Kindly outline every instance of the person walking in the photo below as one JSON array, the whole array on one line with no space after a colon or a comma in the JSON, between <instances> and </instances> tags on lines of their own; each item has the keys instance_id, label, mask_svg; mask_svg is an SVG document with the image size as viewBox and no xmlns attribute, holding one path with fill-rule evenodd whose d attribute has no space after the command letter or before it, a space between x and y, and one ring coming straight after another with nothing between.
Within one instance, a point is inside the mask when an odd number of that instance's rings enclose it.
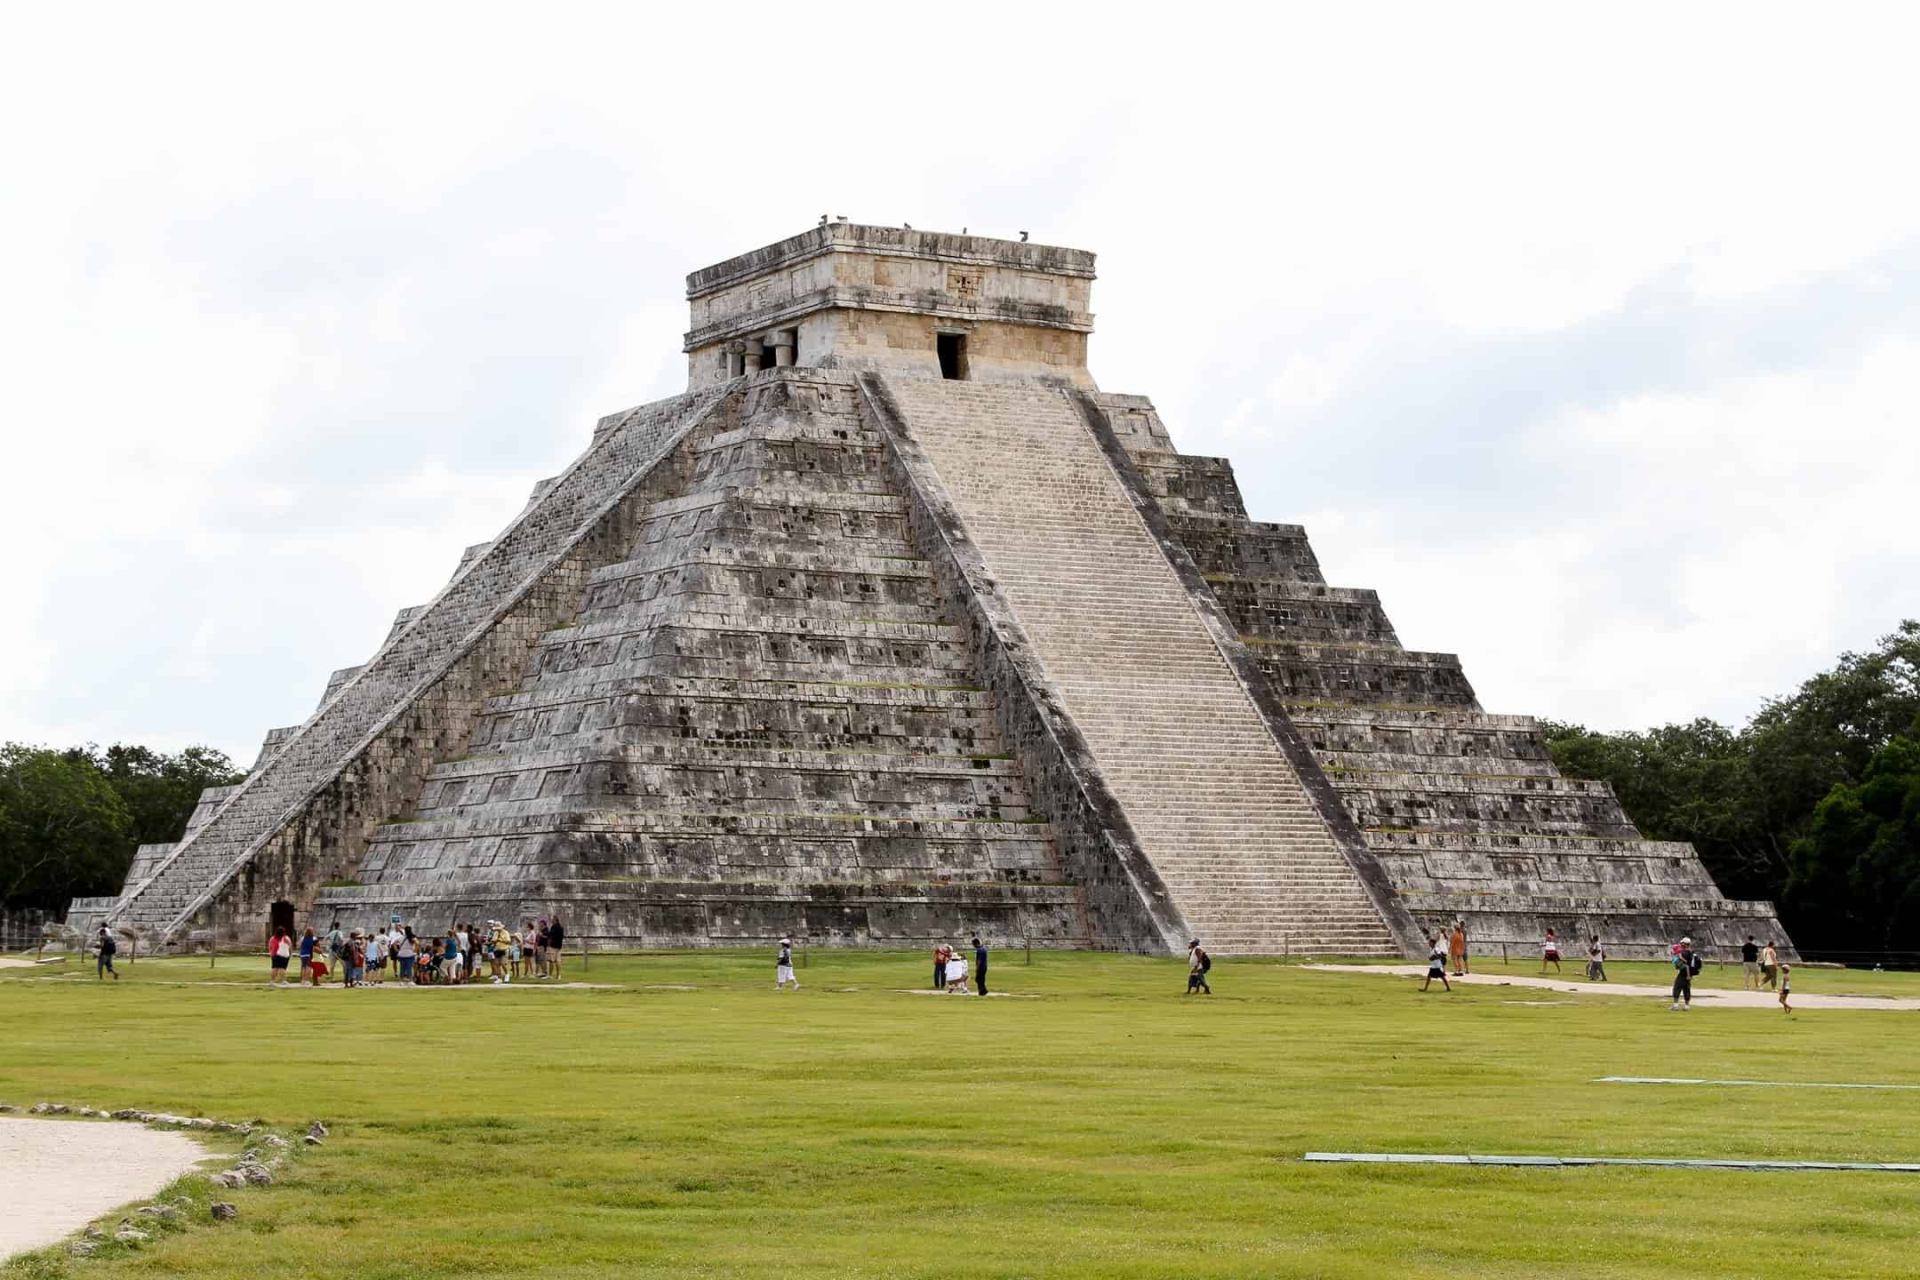
<instances>
[{"instance_id":1,"label":"person walking","mask_svg":"<svg viewBox=\"0 0 1920 1280\"><path fill-rule=\"evenodd\" d=\"M933 948L933 962L934 966L933 983L933 991L944 991L946 984L946 963L948 958L946 944L940 943Z\"/></svg>"},{"instance_id":2,"label":"person walking","mask_svg":"<svg viewBox=\"0 0 1920 1280\"><path fill-rule=\"evenodd\" d=\"M1189 959L1189 974L1186 994L1190 995L1197 991L1211 996L1211 990L1207 977L1211 964L1211 958L1197 939L1190 941L1188 953Z\"/></svg>"},{"instance_id":3,"label":"person walking","mask_svg":"<svg viewBox=\"0 0 1920 1280\"><path fill-rule=\"evenodd\" d=\"M300 984L308 984L312 978L314 952L318 941L313 929L309 926L304 931L299 943L300 972L299 979Z\"/></svg>"},{"instance_id":4,"label":"person walking","mask_svg":"<svg viewBox=\"0 0 1920 1280\"><path fill-rule=\"evenodd\" d=\"M1449 957L1448 942L1439 932L1430 937L1429 967L1421 988L1422 993L1428 991L1433 980L1437 977L1443 984L1443 988L1450 993L1451 988L1447 973L1447 962Z\"/></svg>"},{"instance_id":5,"label":"person walking","mask_svg":"<svg viewBox=\"0 0 1920 1280\"><path fill-rule=\"evenodd\" d=\"M1791 965L1782 965L1779 970L1780 984L1778 1001L1783 1011L1790 1014L1792 1010L1789 1002L1791 981L1790 977Z\"/></svg>"},{"instance_id":6,"label":"person walking","mask_svg":"<svg viewBox=\"0 0 1920 1280\"><path fill-rule=\"evenodd\" d=\"M1773 989L1778 979L1780 968L1777 949L1773 941L1769 939L1762 952L1761 965L1762 977L1768 989Z\"/></svg>"},{"instance_id":7,"label":"person walking","mask_svg":"<svg viewBox=\"0 0 1920 1280\"><path fill-rule=\"evenodd\" d=\"M1557 975L1561 972L1561 956L1556 931L1550 927L1545 930L1542 942L1542 958L1540 972L1544 976L1550 964Z\"/></svg>"},{"instance_id":8,"label":"person walking","mask_svg":"<svg viewBox=\"0 0 1920 1280\"><path fill-rule=\"evenodd\" d=\"M974 953L974 969L976 994L983 996L988 994L987 981L988 959L988 948L976 934L971 940Z\"/></svg>"},{"instance_id":9,"label":"person walking","mask_svg":"<svg viewBox=\"0 0 1920 1280\"><path fill-rule=\"evenodd\" d=\"M783 990L789 981L796 992L800 986L794 971L792 960L792 942L790 937L783 937L780 942L776 960L776 990Z\"/></svg>"},{"instance_id":10,"label":"person walking","mask_svg":"<svg viewBox=\"0 0 1920 1280\"><path fill-rule=\"evenodd\" d=\"M418 959L418 942L410 926L405 926L395 947L395 953L399 968L399 975L402 981L409 982L413 980L415 966Z\"/></svg>"},{"instance_id":11,"label":"person walking","mask_svg":"<svg viewBox=\"0 0 1920 1280\"><path fill-rule=\"evenodd\" d=\"M1607 979L1604 967L1605 959L1604 949L1600 939L1597 935L1590 936L1587 976L1589 981L1605 983Z\"/></svg>"},{"instance_id":12,"label":"person walking","mask_svg":"<svg viewBox=\"0 0 1920 1280\"><path fill-rule=\"evenodd\" d=\"M1759 948L1753 935L1748 935L1741 947L1741 952L1743 971L1743 989L1756 990L1761 989L1762 979Z\"/></svg>"},{"instance_id":13,"label":"person walking","mask_svg":"<svg viewBox=\"0 0 1920 1280\"><path fill-rule=\"evenodd\" d=\"M103 924L99 928L96 940L97 956L96 980L111 975L116 982L119 976L114 967L114 957L117 952L117 944L109 927Z\"/></svg>"},{"instance_id":14,"label":"person walking","mask_svg":"<svg viewBox=\"0 0 1920 1280\"><path fill-rule=\"evenodd\" d=\"M1457 918L1448 937L1448 950L1453 972L1456 976L1465 976L1469 971L1469 967L1466 926L1463 919Z\"/></svg>"},{"instance_id":15,"label":"person walking","mask_svg":"<svg viewBox=\"0 0 1920 1280\"><path fill-rule=\"evenodd\" d=\"M284 926L275 926L269 945L270 971L270 986L278 986L285 985L287 973L294 948L293 941Z\"/></svg>"},{"instance_id":16,"label":"person walking","mask_svg":"<svg viewBox=\"0 0 1920 1280\"><path fill-rule=\"evenodd\" d=\"M559 980L562 976L566 933L564 925L560 917L555 915L549 923L547 934L548 958L548 971L550 979Z\"/></svg>"},{"instance_id":17,"label":"person walking","mask_svg":"<svg viewBox=\"0 0 1920 1280\"><path fill-rule=\"evenodd\" d=\"M1683 938L1672 955L1672 963L1675 973L1672 989L1672 999L1671 1010L1682 1011L1690 1010L1692 978L1699 971L1700 963L1698 956L1693 952L1690 938Z\"/></svg>"}]
</instances>

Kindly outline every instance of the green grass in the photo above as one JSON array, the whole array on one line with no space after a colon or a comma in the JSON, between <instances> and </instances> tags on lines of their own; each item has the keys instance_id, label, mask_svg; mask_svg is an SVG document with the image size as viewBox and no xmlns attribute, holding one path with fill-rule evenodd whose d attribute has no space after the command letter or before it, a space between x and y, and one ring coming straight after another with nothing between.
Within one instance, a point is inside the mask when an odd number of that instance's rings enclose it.
<instances>
[{"instance_id":1,"label":"green grass","mask_svg":"<svg viewBox=\"0 0 1920 1280\"><path fill-rule=\"evenodd\" d=\"M771 991L771 952L598 957L570 977L609 985L597 990L268 991L261 960L139 960L119 985L10 969L0 976L0 1100L156 1108L295 1125L324 1117L335 1133L271 1187L227 1192L241 1218L168 1236L125 1257L77 1262L50 1253L13 1266L17 1275L386 1276L1221 1276L1408 1277L1912 1275L1920 1177L1905 1175L1302 1165L1306 1149L1864 1160L1920 1159L1920 1102L1903 1092L1630 1087L1592 1083L1611 1074L1920 1083L1915 1013L1705 1009L1673 1015L1660 1000L1587 999L1490 986L1419 996L1407 980L1223 960L1212 999L1184 999L1181 962L1080 954L998 952L995 988L1037 998L988 1000L900 995L928 981L921 955L811 951L799 994ZM1920 995L1920 977L1795 970L1801 992L1864 988Z\"/></svg>"}]
</instances>

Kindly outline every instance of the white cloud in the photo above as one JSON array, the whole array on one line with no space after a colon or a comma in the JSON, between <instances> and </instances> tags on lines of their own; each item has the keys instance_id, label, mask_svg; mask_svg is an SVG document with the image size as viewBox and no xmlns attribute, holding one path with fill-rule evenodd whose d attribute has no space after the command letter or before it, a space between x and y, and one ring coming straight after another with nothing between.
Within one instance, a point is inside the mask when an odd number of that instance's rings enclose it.
<instances>
[{"instance_id":1,"label":"white cloud","mask_svg":"<svg viewBox=\"0 0 1920 1280\"><path fill-rule=\"evenodd\" d=\"M0 65L0 234L3 457L0 738L210 740L246 757L266 726L304 714L329 669L365 657L398 607L417 602L582 445L594 417L677 389L685 271L809 226L820 212L1081 244L1101 252L1094 370L1109 388L1154 394L1186 448L1234 453L1261 515L1310 518L1333 577L1381 586L1409 642L1461 649L1489 704L1624 722L1748 707L1917 608L1890 595L1915 554L1909 529L1875 514L1913 458L1896 450L1870 479L1795 443L1791 426L1870 451L1905 428L1917 282L1897 267L1824 309L1779 301L1920 238L1920 171L1904 161L1917 102L1905 8L1822 13L1761 6L1615 6L1591 16L1545 6L1195 7L1139 13L977 4L960 38L948 13L851 3L820 25L784 5L727 9L347 4L312 15L258 6L35 10L15 16ZM1649 294L1678 297L1728 333L1769 307L1771 360L1723 361L1711 332L1589 331L1632 315Z\"/></svg>"}]
</instances>

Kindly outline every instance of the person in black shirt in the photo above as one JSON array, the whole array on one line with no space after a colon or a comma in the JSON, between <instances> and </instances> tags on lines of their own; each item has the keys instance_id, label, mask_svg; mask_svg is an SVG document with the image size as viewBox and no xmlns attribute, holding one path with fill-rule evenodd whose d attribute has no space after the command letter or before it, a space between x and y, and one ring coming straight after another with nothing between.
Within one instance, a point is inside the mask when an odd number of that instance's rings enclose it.
<instances>
[{"instance_id":1,"label":"person in black shirt","mask_svg":"<svg viewBox=\"0 0 1920 1280\"><path fill-rule=\"evenodd\" d=\"M974 964L977 995L987 996L988 949L977 935L970 940L974 951Z\"/></svg>"},{"instance_id":2,"label":"person in black shirt","mask_svg":"<svg viewBox=\"0 0 1920 1280\"><path fill-rule=\"evenodd\" d=\"M559 917L555 916L547 927L547 941L549 968L549 977L556 979L560 978L564 952L565 928Z\"/></svg>"},{"instance_id":3,"label":"person in black shirt","mask_svg":"<svg viewBox=\"0 0 1920 1280\"><path fill-rule=\"evenodd\" d=\"M795 990L799 989L799 984L792 965L792 944L790 938L781 938L776 961L776 990L783 989L786 983L791 982Z\"/></svg>"},{"instance_id":4,"label":"person in black shirt","mask_svg":"<svg viewBox=\"0 0 1920 1280\"><path fill-rule=\"evenodd\" d=\"M1759 959L1759 949L1752 935L1748 935L1741 949L1743 968L1743 986L1749 989L1758 990L1761 984L1761 977Z\"/></svg>"}]
</instances>

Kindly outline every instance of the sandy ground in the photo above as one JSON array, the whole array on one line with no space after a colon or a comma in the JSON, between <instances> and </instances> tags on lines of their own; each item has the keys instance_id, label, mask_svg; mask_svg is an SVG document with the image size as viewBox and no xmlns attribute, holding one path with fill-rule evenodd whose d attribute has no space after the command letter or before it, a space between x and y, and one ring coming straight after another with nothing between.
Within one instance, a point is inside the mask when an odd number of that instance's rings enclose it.
<instances>
[{"instance_id":1,"label":"sandy ground","mask_svg":"<svg viewBox=\"0 0 1920 1280\"><path fill-rule=\"evenodd\" d=\"M0 1214L0 1258L52 1244L112 1209L149 1196L212 1154L199 1143L179 1132L152 1130L128 1123L0 1117L0 1168L7 1175L6 1211Z\"/></svg>"},{"instance_id":2,"label":"sandy ground","mask_svg":"<svg viewBox=\"0 0 1920 1280\"><path fill-rule=\"evenodd\" d=\"M19 967L33 967L34 962L29 960L5 957L0 957L0 968Z\"/></svg>"},{"instance_id":3,"label":"sandy ground","mask_svg":"<svg viewBox=\"0 0 1920 1280\"><path fill-rule=\"evenodd\" d=\"M1617 983L1592 983L1554 978L1471 974L1450 979L1457 984L1488 985L1530 988L1581 995L1619 996L1669 999L1670 987ZM1794 1009L1920 1010L1920 998L1896 997L1827 995L1795 990L1790 999ZM1777 993L1695 988L1692 1003L1706 1007L1764 1008L1779 1012ZM1352 965L1330 964L1309 964L1301 967L1318 971L1423 978L1427 968L1423 965Z\"/></svg>"}]
</instances>

